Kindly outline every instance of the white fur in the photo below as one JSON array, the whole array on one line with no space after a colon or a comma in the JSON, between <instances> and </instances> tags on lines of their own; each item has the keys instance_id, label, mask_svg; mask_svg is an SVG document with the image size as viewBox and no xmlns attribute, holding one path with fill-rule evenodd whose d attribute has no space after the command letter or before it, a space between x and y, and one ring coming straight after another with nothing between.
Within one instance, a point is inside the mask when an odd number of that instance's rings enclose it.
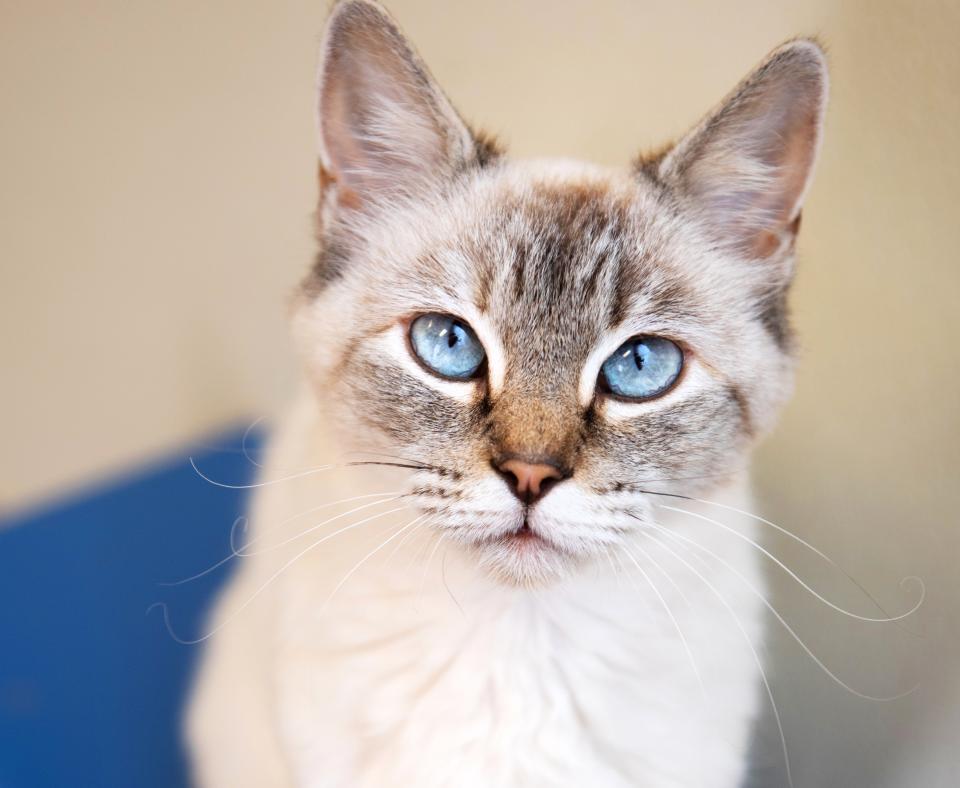
<instances>
[{"instance_id":1,"label":"white fur","mask_svg":"<svg viewBox=\"0 0 960 788\"><path fill-rule=\"evenodd\" d=\"M325 607L324 602L353 564L416 513L345 533L294 563L250 606L216 633L204 660L188 720L198 783L207 786L685 786L737 786L742 778L748 737L758 700L757 668L734 620L704 583L654 541L641 541L642 548L672 576L675 588L634 550L683 631L703 680L702 693L677 632L652 588L625 556L617 573L605 562L553 587L537 590L512 588L491 582L453 542L444 542L425 572L421 538L407 542L385 567L386 549L354 573ZM267 528L319 502L394 488L367 471L323 472L263 489L255 508L255 538ZM277 435L264 479L282 478L294 469L320 467L339 459L308 394ZM249 558L221 600L213 625L226 621L290 557L310 544L305 540ZM749 546L693 519L659 513L657 519L676 532L721 553L757 587L763 584ZM761 635L761 604L738 579L684 552L678 542L666 542L709 580L735 610L754 643ZM717 499L744 509L751 506L745 487L737 482ZM751 524L724 516L724 522L751 536Z\"/></svg>"}]
</instances>

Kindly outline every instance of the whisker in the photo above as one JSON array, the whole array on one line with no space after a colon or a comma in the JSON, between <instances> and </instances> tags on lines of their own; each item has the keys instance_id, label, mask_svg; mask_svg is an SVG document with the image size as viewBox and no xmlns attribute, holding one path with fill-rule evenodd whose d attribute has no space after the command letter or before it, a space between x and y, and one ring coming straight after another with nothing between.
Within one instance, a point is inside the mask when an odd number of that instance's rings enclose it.
<instances>
[{"instance_id":1,"label":"whisker","mask_svg":"<svg viewBox=\"0 0 960 788\"><path fill-rule=\"evenodd\" d=\"M781 742L788 785L793 788L793 781L788 750L779 712L767 677L758 653L742 622L730 604L716 588L703 575L668 546L661 543L662 547L670 553L700 579L717 598L730 614L744 638L752 654L761 676L762 682L771 705Z\"/></svg>"},{"instance_id":2,"label":"whisker","mask_svg":"<svg viewBox=\"0 0 960 788\"><path fill-rule=\"evenodd\" d=\"M245 552L237 547L236 534L238 526L243 523L245 532L249 521L246 517L238 517L231 528L230 535L230 542L231 552L211 566L195 574L177 581L161 582L157 584L166 587L174 587L193 581L209 574L225 564L234 558L251 556L260 554L281 546L287 542L284 542L261 551ZM288 523L310 512L365 498L397 495L392 499L375 501L371 506L388 502L390 500L398 500L404 496L391 492L351 497L308 509L281 522L269 528L245 545L247 549L270 533ZM324 521L310 530L314 530L335 520L353 513L367 507L358 507ZM286 541L298 538L309 531L306 531Z\"/></svg>"},{"instance_id":3,"label":"whisker","mask_svg":"<svg viewBox=\"0 0 960 788\"><path fill-rule=\"evenodd\" d=\"M604 545L604 553L608 561L614 577L616 581L618 589L622 587L620 571L614 561L610 545Z\"/></svg>"},{"instance_id":4,"label":"whisker","mask_svg":"<svg viewBox=\"0 0 960 788\"><path fill-rule=\"evenodd\" d=\"M718 521L695 512L680 508L658 503L658 507L667 510L685 514L711 524L715 525L728 532L755 548L778 566L808 592L825 605L848 617L867 622L880 623L889 623L901 620L915 613L924 602L926 591L922 580L915 578L921 584L921 596L917 603L909 610L897 616L880 618L860 615L837 605L826 598L814 589L778 558L758 543L731 527Z\"/></svg>"},{"instance_id":5,"label":"whisker","mask_svg":"<svg viewBox=\"0 0 960 788\"><path fill-rule=\"evenodd\" d=\"M267 535L300 518L307 514L358 500L365 500L371 498L377 498L395 500L401 499L404 495L400 490L387 492L358 495L308 508L304 510L262 530L260 534L243 547L247 549ZM236 553L240 550L231 534L231 547ZM360 509L353 509L337 516L344 516ZM375 501L371 506L377 503L385 503L385 500ZM326 520L321 525L331 522L333 520Z\"/></svg>"},{"instance_id":6,"label":"whisker","mask_svg":"<svg viewBox=\"0 0 960 788\"><path fill-rule=\"evenodd\" d=\"M244 456L251 464L258 468L262 469L263 465L254 460L248 452L247 443L251 431L265 419L262 416L258 418L247 427L242 437L241 444L241 449Z\"/></svg>"},{"instance_id":7,"label":"whisker","mask_svg":"<svg viewBox=\"0 0 960 788\"><path fill-rule=\"evenodd\" d=\"M383 564L384 569L389 567L396 555L403 546L411 537L419 531L419 528L415 528L404 535L404 536L392 549L388 554Z\"/></svg>"},{"instance_id":8,"label":"whisker","mask_svg":"<svg viewBox=\"0 0 960 788\"><path fill-rule=\"evenodd\" d=\"M313 474L344 466L336 464L331 464L320 466L277 479L247 484L232 484L219 482L205 475L198 467L193 457L189 457L189 461L193 469L198 476L205 481L217 487L226 489L241 490L252 489L270 486L299 478L302 478Z\"/></svg>"},{"instance_id":9,"label":"whisker","mask_svg":"<svg viewBox=\"0 0 960 788\"><path fill-rule=\"evenodd\" d=\"M437 539L425 563L418 588L414 607L418 609L425 585L429 568L438 549L447 536L446 532L442 532Z\"/></svg>"},{"instance_id":10,"label":"whisker","mask_svg":"<svg viewBox=\"0 0 960 788\"><path fill-rule=\"evenodd\" d=\"M445 562L447 553L447 549L445 549L441 558L441 575L444 587L446 590L450 598L458 609L463 617L466 618L465 611L453 593L448 583L446 575Z\"/></svg>"},{"instance_id":11,"label":"whisker","mask_svg":"<svg viewBox=\"0 0 960 788\"><path fill-rule=\"evenodd\" d=\"M169 633L174 640L184 645L194 645L205 641L236 619L270 584L299 559L320 545L338 535L353 529L361 525L389 514L406 510L406 507L399 507L388 511L376 514L351 524L321 538L302 550L286 562L277 570L236 610L222 622L200 638L194 639L184 639L177 636L170 625L167 605L162 602L155 603L148 608L147 613L158 606L164 611L164 619Z\"/></svg>"},{"instance_id":12,"label":"whisker","mask_svg":"<svg viewBox=\"0 0 960 788\"><path fill-rule=\"evenodd\" d=\"M369 465L375 465L391 467L408 468L416 470L443 470L430 465L420 464L411 464L369 461L359 461L343 463L333 463L319 466L276 479L246 484L233 484L216 481L205 474L198 467L194 458L190 456L189 461L195 473L203 480L215 486L226 489L239 490L255 489L274 485L305 477L325 471L339 468L346 469Z\"/></svg>"},{"instance_id":13,"label":"whisker","mask_svg":"<svg viewBox=\"0 0 960 788\"><path fill-rule=\"evenodd\" d=\"M343 456L354 455L362 455L385 458L392 460L399 460L403 462L438 470L446 470L440 466L432 465L421 460L402 455L391 454L383 452L365 451L358 450L354 451L345 452Z\"/></svg>"},{"instance_id":14,"label":"whisker","mask_svg":"<svg viewBox=\"0 0 960 788\"><path fill-rule=\"evenodd\" d=\"M658 531L671 538L685 542L702 551L720 563L738 578L765 606L777 619L785 629L822 671L837 684L850 693L866 700L881 702L887 702L903 698L915 691L919 685L913 687L909 690L892 696L872 696L857 690L846 683L833 673L815 654L798 635L778 611L756 587L739 571L714 551L681 534L677 534L655 523L647 523ZM661 545L664 549L669 549L651 533L647 536Z\"/></svg>"},{"instance_id":15,"label":"whisker","mask_svg":"<svg viewBox=\"0 0 960 788\"><path fill-rule=\"evenodd\" d=\"M743 468L709 474L705 474L652 478L644 478L624 480L620 483L631 486L639 484L650 484L680 481L696 481L722 479L727 479L748 471L747 466Z\"/></svg>"},{"instance_id":16,"label":"whisker","mask_svg":"<svg viewBox=\"0 0 960 788\"><path fill-rule=\"evenodd\" d=\"M378 466L404 468L418 470L438 470L435 466L420 464L405 463L389 461L351 461L344 464L348 467L365 466Z\"/></svg>"},{"instance_id":17,"label":"whisker","mask_svg":"<svg viewBox=\"0 0 960 788\"><path fill-rule=\"evenodd\" d=\"M660 591L646 572L636 560L634 555L625 547L623 551L641 574L644 579L654 592L674 626L677 632L694 672L701 690L702 695L706 700L706 692L700 672L686 638L679 624L669 606Z\"/></svg>"},{"instance_id":18,"label":"whisker","mask_svg":"<svg viewBox=\"0 0 960 788\"><path fill-rule=\"evenodd\" d=\"M890 615L887 611L870 592L838 563L806 540L783 527L757 514L723 503L680 494L641 490L637 491L648 494L681 499L721 508L750 518L774 529L798 543L815 554L842 574L855 586L886 616ZM901 588L906 580L912 579L908 577L901 580ZM898 617L890 617L890 622L897 621Z\"/></svg>"},{"instance_id":19,"label":"whisker","mask_svg":"<svg viewBox=\"0 0 960 788\"><path fill-rule=\"evenodd\" d=\"M226 556L205 569L192 575L176 581L159 581L157 585L165 587L173 587L185 584L201 578L213 572L236 557L237 555L236 551L232 549L231 553ZM244 523L244 530L246 530L247 518L242 516L235 519L230 532L230 538L231 548L233 548L235 531L240 523Z\"/></svg>"},{"instance_id":20,"label":"whisker","mask_svg":"<svg viewBox=\"0 0 960 788\"><path fill-rule=\"evenodd\" d=\"M402 527L364 556L339 582L325 601L321 607L321 612L325 611L336 594L350 578L362 566L373 556L402 533L417 524L426 515L420 515Z\"/></svg>"},{"instance_id":21,"label":"whisker","mask_svg":"<svg viewBox=\"0 0 960 788\"><path fill-rule=\"evenodd\" d=\"M402 494L396 494L391 498L386 498L358 506L345 512L339 513L292 536L276 544L254 551L248 551L249 545L243 549L236 552L236 556L245 557L255 556L278 549L330 523L348 516L359 511L399 500L406 496ZM250 544L258 541L267 534L262 534L252 540Z\"/></svg>"},{"instance_id":22,"label":"whisker","mask_svg":"<svg viewBox=\"0 0 960 788\"><path fill-rule=\"evenodd\" d=\"M403 571L406 572L411 572L416 564L426 554L430 547L430 540L424 540L422 544L418 546L409 558ZM401 542L405 541L407 537L415 533L420 530L419 526L405 536ZM423 513L423 517L428 517L429 513Z\"/></svg>"},{"instance_id":23,"label":"whisker","mask_svg":"<svg viewBox=\"0 0 960 788\"><path fill-rule=\"evenodd\" d=\"M689 599L675 580L659 563L655 561L651 555L639 545L634 545L641 551L643 555L667 580L675 590L687 607L693 609Z\"/></svg>"}]
</instances>

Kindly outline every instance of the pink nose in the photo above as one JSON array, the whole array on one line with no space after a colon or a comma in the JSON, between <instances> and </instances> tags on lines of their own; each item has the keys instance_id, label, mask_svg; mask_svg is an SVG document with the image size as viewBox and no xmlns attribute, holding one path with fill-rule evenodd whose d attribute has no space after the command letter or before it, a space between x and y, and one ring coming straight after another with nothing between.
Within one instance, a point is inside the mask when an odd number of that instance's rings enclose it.
<instances>
[{"instance_id":1,"label":"pink nose","mask_svg":"<svg viewBox=\"0 0 960 788\"><path fill-rule=\"evenodd\" d=\"M558 481L564 478L564 474L555 465L543 463L531 463L516 459L510 459L498 464L497 469L507 482L514 494L522 501L528 504L532 503L540 498Z\"/></svg>"}]
</instances>

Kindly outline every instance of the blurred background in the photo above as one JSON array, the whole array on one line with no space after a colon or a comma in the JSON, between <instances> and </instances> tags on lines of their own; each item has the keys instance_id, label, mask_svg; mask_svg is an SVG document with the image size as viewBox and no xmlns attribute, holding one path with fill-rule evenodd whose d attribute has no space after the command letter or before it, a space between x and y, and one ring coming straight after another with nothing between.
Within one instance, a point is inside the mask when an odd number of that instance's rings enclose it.
<instances>
[{"instance_id":1,"label":"blurred background","mask_svg":"<svg viewBox=\"0 0 960 788\"><path fill-rule=\"evenodd\" d=\"M394 0L388 4L464 116L503 139L514 156L571 156L615 165L686 130L772 47L793 35L817 34L828 47L833 82L825 145L805 213L793 308L803 347L796 396L757 459L756 473L764 514L819 546L895 613L918 598L898 585L907 574L923 577L929 594L921 612L901 625L867 624L839 616L772 572L774 603L830 669L867 693L885 696L920 684L909 697L886 704L861 700L832 683L788 637L775 639L768 653L798 786L944 786L957 784L960 722L960 353L960 199L960 3L934 0L738 0L723 2L628 0ZM274 413L292 395L297 379L285 325L287 296L309 265L313 245L310 215L316 195L313 79L326 2L91 0L85 3L6 0L0 6L0 346L2 353L3 468L0 477L0 558L34 578L34 591L61 580L53 573L38 582L30 561L55 560L72 528L71 505L172 463L212 436ZM871 614L860 593L830 569L778 540L775 550L839 602ZM186 497L159 529L206 510ZM7 584L0 608L29 605L29 593ZM0 715L24 705L0 683ZM92 532L112 525L106 510L83 523ZM44 529L35 544L13 533Z\"/></svg>"}]
</instances>

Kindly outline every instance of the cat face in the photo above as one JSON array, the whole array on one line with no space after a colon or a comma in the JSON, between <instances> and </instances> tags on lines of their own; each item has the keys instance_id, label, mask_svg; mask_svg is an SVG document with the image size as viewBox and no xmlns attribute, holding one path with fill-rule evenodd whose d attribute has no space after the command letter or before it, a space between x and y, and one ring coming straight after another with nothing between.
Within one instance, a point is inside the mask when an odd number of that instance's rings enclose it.
<instances>
[{"instance_id":1,"label":"cat face","mask_svg":"<svg viewBox=\"0 0 960 788\"><path fill-rule=\"evenodd\" d=\"M665 153L617 171L568 162L512 162L462 123L390 19L372 2L339 3L327 28L320 82L321 181L320 256L299 297L294 327L310 376L348 447L388 454L411 466L410 493L425 522L471 550L490 572L511 583L538 583L562 576L629 538L649 515L648 490L703 491L744 468L750 446L770 425L790 386L790 338L783 309L800 209L819 139L826 85L822 54L811 42L795 42L776 51L685 139Z\"/></svg>"}]
</instances>

